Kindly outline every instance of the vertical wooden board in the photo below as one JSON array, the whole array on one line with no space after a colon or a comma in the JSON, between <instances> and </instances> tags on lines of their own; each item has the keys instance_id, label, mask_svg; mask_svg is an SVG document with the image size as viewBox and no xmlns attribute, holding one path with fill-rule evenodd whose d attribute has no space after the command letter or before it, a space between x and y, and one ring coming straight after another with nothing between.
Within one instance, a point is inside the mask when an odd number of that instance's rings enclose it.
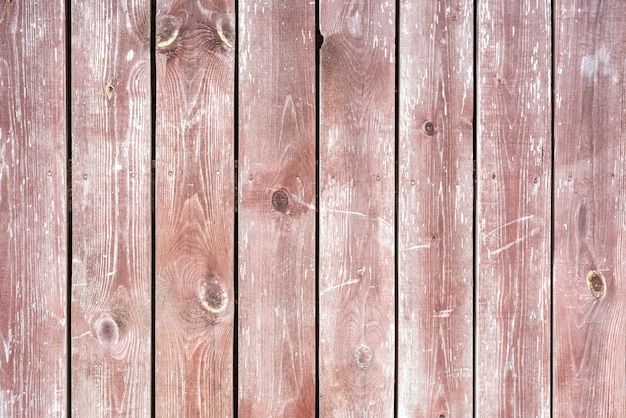
<instances>
[{"instance_id":1,"label":"vertical wooden board","mask_svg":"<svg viewBox=\"0 0 626 418\"><path fill-rule=\"evenodd\" d=\"M292 417L314 417L316 412L315 361L315 188L315 65L316 39L314 2L240 1L239 6L239 222L239 334L238 341L239 417L271 416Z\"/></svg>"},{"instance_id":2,"label":"vertical wooden board","mask_svg":"<svg viewBox=\"0 0 626 418\"><path fill-rule=\"evenodd\" d=\"M150 126L150 1L137 1L120 2L107 0L86 2L73 1L71 5L71 46L72 188L72 330L72 416L79 417L123 416L130 417L146 417L150 414L151 301Z\"/></svg>"},{"instance_id":3,"label":"vertical wooden board","mask_svg":"<svg viewBox=\"0 0 626 418\"><path fill-rule=\"evenodd\" d=\"M65 10L62 0L43 3L15 1L0 5L0 161L0 291L0 337L3 349L0 355L0 417L62 417L66 415L67 376L66 319L67 261L66 196L65 44Z\"/></svg>"},{"instance_id":4,"label":"vertical wooden board","mask_svg":"<svg viewBox=\"0 0 626 418\"><path fill-rule=\"evenodd\" d=\"M548 1L482 0L478 6L477 131L477 248L475 364L476 394L475 416L516 416L531 417L550 416L550 210L551 180L551 92L550 5Z\"/></svg>"},{"instance_id":5,"label":"vertical wooden board","mask_svg":"<svg viewBox=\"0 0 626 418\"><path fill-rule=\"evenodd\" d=\"M557 1L555 7L555 101L554 304L554 416L598 417L603 416L626 416L626 299L624 247L626 243L626 146L625 142L626 96L624 85L626 78L626 4L620 0L599 2L571 2Z\"/></svg>"},{"instance_id":6,"label":"vertical wooden board","mask_svg":"<svg viewBox=\"0 0 626 418\"><path fill-rule=\"evenodd\" d=\"M473 202L473 101L474 97L473 60L474 4L470 1L424 1L400 2L399 156L398 306L398 416L471 416L473 409Z\"/></svg>"},{"instance_id":7,"label":"vertical wooden board","mask_svg":"<svg viewBox=\"0 0 626 418\"><path fill-rule=\"evenodd\" d=\"M201 1L161 0L157 2L156 29L157 104L156 119L156 201L155 205L156 249L156 301L155 312L156 388L155 399L157 415L169 417L233 417L233 370L234 266L234 145L233 94L235 17L233 1L205 0Z\"/></svg>"},{"instance_id":8,"label":"vertical wooden board","mask_svg":"<svg viewBox=\"0 0 626 418\"><path fill-rule=\"evenodd\" d=\"M394 416L395 327L394 302L395 272L395 25L395 3L391 2L323 0L320 7L320 25L324 40L320 53L320 88L321 112L320 123L319 320L320 414L324 416Z\"/></svg>"}]
</instances>

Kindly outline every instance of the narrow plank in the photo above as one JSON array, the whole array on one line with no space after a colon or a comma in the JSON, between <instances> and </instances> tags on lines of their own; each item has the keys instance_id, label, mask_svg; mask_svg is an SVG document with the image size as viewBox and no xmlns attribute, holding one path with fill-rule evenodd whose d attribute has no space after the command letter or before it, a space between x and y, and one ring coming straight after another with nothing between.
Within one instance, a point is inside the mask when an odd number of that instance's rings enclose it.
<instances>
[{"instance_id":1,"label":"narrow plank","mask_svg":"<svg viewBox=\"0 0 626 418\"><path fill-rule=\"evenodd\" d=\"M478 8L478 53L477 83L478 87L477 166L477 215L476 352L476 416L502 416L537 417L550 415L550 266L551 122L550 72L551 64L550 33L550 1L482 0Z\"/></svg>"},{"instance_id":2,"label":"narrow plank","mask_svg":"<svg viewBox=\"0 0 626 418\"><path fill-rule=\"evenodd\" d=\"M325 416L394 416L395 320L394 309L395 255L395 2L381 4L373 1L336 1L326 0L321 2L320 23L324 41L321 49L320 90L321 109L320 126L319 317L320 415Z\"/></svg>"},{"instance_id":3,"label":"narrow plank","mask_svg":"<svg viewBox=\"0 0 626 418\"><path fill-rule=\"evenodd\" d=\"M167 417L225 417L234 415L233 408L234 238L234 147L233 92L235 19L233 0L213 1L159 0L157 4L156 29L157 102L156 125L156 199L155 208L156 230L156 300L155 313L156 387L155 400L157 415Z\"/></svg>"},{"instance_id":4,"label":"narrow plank","mask_svg":"<svg viewBox=\"0 0 626 418\"><path fill-rule=\"evenodd\" d=\"M151 301L150 126L150 2L142 0L124 2L106 1L72 1L71 39L72 194L72 290L71 294L72 342L72 416L77 417L103 417L108 416L145 417L150 413Z\"/></svg>"},{"instance_id":5,"label":"narrow plank","mask_svg":"<svg viewBox=\"0 0 626 418\"><path fill-rule=\"evenodd\" d=\"M54 1L43 3L14 1L0 6L0 153L0 270L0 337L3 349L0 359L0 417L66 417L67 373L66 320L67 258L65 71L64 1Z\"/></svg>"},{"instance_id":6,"label":"narrow plank","mask_svg":"<svg viewBox=\"0 0 626 418\"><path fill-rule=\"evenodd\" d=\"M437 1L400 2L399 158L398 304L398 415L437 417L471 416L473 409L473 189L473 103L474 97L473 62L473 1Z\"/></svg>"},{"instance_id":7,"label":"narrow plank","mask_svg":"<svg viewBox=\"0 0 626 418\"><path fill-rule=\"evenodd\" d=\"M239 232L239 334L238 341L239 417L279 416L284 417L314 417L316 412L315 363L316 348L315 341L315 73L316 34L314 1L290 2L288 6L276 1L239 1Z\"/></svg>"},{"instance_id":8,"label":"narrow plank","mask_svg":"<svg viewBox=\"0 0 626 418\"><path fill-rule=\"evenodd\" d=\"M626 45L626 4L618 0L599 2L571 2L557 1L555 8L555 146L554 257L554 416L600 417L626 416L626 320L626 288L622 279L626 273L624 254L626 239L625 207L626 203L626 146L624 142L626 114L626 94L624 89Z\"/></svg>"}]
</instances>

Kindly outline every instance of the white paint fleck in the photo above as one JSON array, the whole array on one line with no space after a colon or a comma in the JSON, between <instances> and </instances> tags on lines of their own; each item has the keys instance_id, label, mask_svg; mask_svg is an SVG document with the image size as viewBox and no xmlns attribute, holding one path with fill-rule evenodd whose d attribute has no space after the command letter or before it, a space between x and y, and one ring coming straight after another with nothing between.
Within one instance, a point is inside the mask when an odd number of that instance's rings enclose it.
<instances>
[{"instance_id":1,"label":"white paint fleck","mask_svg":"<svg viewBox=\"0 0 626 418\"><path fill-rule=\"evenodd\" d=\"M592 55L583 55L580 66L581 73L584 77L591 78L596 82L599 74L606 76L609 75L612 77L612 81L616 83L620 80L615 70L611 68L610 58L610 54L605 44Z\"/></svg>"},{"instance_id":2,"label":"white paint fleck","mask_svg":"<svg viewBox=\"0 0 626 418\"><path fill-rule=\"evenodd\" d=\"M446 318L450 316L450 315L453 311L453 309L443 309L445 310L441 310L437 311L437 310L433 313L433 317L442 318Z\"/></svg>"},{"instance_id":3,"label":"white paint fleck","mask_svg":"<svg viewBox=\"0 0 626 418\"><path fill-rule=\"evenodd\" d=\"M132 49L128 51L126 58L126 60L130 62L133 58L134 56L134 52Z\"/></svg>"}]
</instances>

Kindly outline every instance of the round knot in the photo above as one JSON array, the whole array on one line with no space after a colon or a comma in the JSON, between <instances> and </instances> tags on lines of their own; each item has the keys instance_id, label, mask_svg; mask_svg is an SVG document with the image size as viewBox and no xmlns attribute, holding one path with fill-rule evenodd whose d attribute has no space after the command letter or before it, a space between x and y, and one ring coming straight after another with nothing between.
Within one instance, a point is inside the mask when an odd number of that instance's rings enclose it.
<instances>
[{"instance_id":1,"label":"round knot","mask_svg":"<svg viewBox=\"0 0 626 418\"><path fill-rule=\"evenodd\" d=\"M107 316L99 319L96 323L96 333L99 343L106 346L116 345L119 340L119 329L118 325L114 319Z\"/></svg>"},{"instance_id":2,"label":"round knot","mask_svg":"<svg viewBox=\"0 0 626 418\"><path fill-rule=\"evenodd\" d=\"M228 304L228 294L224 286L215 278L207 278L202 281L199 287L198 295L202 305L209 312L216 314L222 313L226 308Z\"/></svg>"},{"instance_id":3,"label":"round knot","mask_svg":"<svg viewBox=\"0 0 626 418\"><path fill-rule=\"evenodd\" d=\"M286 213L288 210L289 203L289 199L287 193L283 190L276 190L272 195L271 201L274 209L279 212Z\"/></svg>"},{"instance_id":4,"label":"round knot","mask_svg":"<svg viewBox=\"0 0 626 418\"><path fill-rule=\"evenodd\" d=\"M372 364L373 360L373 353L370 347L366 345L362 344L355 350L353 357L354 363L357 367L363 369L367 368Z\"/></svg>"}]
</instances>

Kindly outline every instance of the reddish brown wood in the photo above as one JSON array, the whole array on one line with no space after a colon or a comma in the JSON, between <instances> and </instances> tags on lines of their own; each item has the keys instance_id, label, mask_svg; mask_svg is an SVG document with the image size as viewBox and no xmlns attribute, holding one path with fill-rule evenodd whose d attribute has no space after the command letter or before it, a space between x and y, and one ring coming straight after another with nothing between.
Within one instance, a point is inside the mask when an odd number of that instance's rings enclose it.
<instances>
[{"instance_id":1,"label":"reddish brown wood","mask_svg":"<svg viewBox=\"0 0 626 418\"><path fill-rule=\"evenodd\" d=\"M38 5L16 1L0 5L0 232L0 339L2 343L0 354L0 416L66 417L67 374L66 321L67 255L66 174L65 62L64 4L58 1Z\"/></svg>"},{"instance_id":2,"label":"reddish brown wood","mask_svg":"<svg viewBox=\"0 0 626 418\"><path fill-rule=\"evenodd\" d=\"M238 339L239 417L277 416L286 417L315 417L315 169L315 58L316 36L314 2L265 2L239 1L239 8L239 233L239 335Z\"/></svg>"},{"instance_id":3,"label":"reddish brown wood","mask_svg":"<svg viewBox=\"0 0 626 418\"><path fill-rule=\"evenodd\" d=\"M477 165L477 227L476 340L476 399L475 416L517 416L530 417L549 416L550 410L550 198L551 188L550 5L548 1L487 0L480 2L478 10L478 51L477 84L478 88Z\"/></svg>"},{"instance_id":4,"label":"reddish brown wood","mask_svg":"<svg viewBox=\"0 0 626 418\"><path fill-rule=\"evenodd\" d=\"M85 2L72 1L71 97L72 137L72 368L72 416L79 417L121 416L144 417L150 412L151 303L150 158L150 1L121 2L106 0Z\"/></svg>"},{"instance_id":5,"label":"reddish brown wood","mask_svg":"<svg viewBox=\"0 0 626 418\"><path fill-rule=\"evenodd\" d=\"M321 49L320 209L319 264L319 313L320 415L325 416L392 416L394 411L395 321L394 309L395 187L395 2L382 3L370 1L337 2L326 0L321 2L320 21L324 42Z\"/></svg>"},{"instance_id":6,"label":"reddish brown wood","mask_svg":"<svg viewBox=\"0 0 626 418\"><path fill-rule=\"evenodd\" d=\"M556 2L555 9L555 96L554 295L554 416L601 417L626 416L626 290L623 279L626 272L624 249L626 234L625 214L626 196L626 147L625 142L626 96L624 92L626 44L626 4L620 0L600 2Z\"/></svg>"},{"instance_id":7,"label":"reddish brown wood","mask_svg":"<svg viewBox=\"0 0 626 418\"><path fill-rule=\"evenodd\" d=\"M157 100L156 129L156 200L155 204L156 262L156 388L155 399L157 415L167 417L233 417L233 326L234 304L233 275L234 222L233 91L235 18L233 1L161 1L157 2L156 31Z\"/></svg>"},{"instance_id":8,"label":"reddish brown wood","mask_svg":"<svg viewBox=\"0 0 626 418\"><path fill-rule=\"evenodd\" d=\"M399 150L399 210L398 251L399 255L398 360L398 416L407 417L471 416L473 388L473 189L473 104L474 92L473 69L473 2L423 0L400 3Z\"/></svg>"}]
</instances>

